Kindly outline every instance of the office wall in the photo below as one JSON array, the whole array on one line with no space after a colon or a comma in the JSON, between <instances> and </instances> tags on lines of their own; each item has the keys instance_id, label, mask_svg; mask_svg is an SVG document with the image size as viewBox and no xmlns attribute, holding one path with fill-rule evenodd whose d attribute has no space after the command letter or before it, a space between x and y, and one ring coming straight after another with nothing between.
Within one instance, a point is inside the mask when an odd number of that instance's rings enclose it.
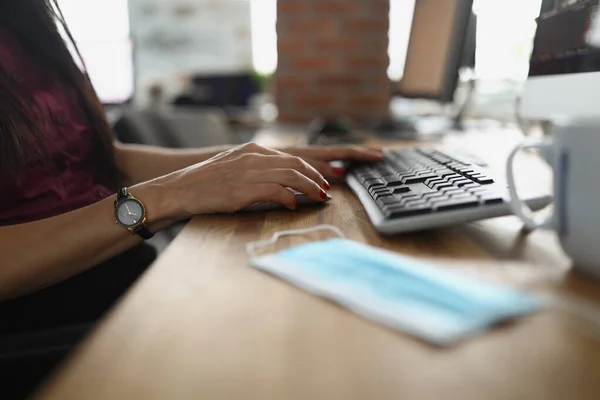
<instances>
[{"instance_id":1,"label":"office wall","mask_svg":"<svg viewBox=\"0 0 600 400\"><path fill-rule=\"evenodd\" d=\"M346 116L360 122L388 115L390 87L387 71L389 63L388 42L390 0L279 0L277 9L278 65L274 81L275 98L279 111L279 122L286 124L303 124L318 116Z\"/></svg>"}]
</instances>

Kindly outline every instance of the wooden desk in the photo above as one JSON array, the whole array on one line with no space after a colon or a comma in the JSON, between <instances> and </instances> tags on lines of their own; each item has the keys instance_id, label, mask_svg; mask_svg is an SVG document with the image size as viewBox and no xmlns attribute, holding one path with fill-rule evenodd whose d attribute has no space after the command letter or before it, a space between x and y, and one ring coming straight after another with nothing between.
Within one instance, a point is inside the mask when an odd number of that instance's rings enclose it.
<instances>
[{"instance_id":1,"label":"wooden desk","mask_svg":"<svg viewBox=\"0 0 600 400\"><path fill-rule=\"evenodd\" d=\"M513 216L435 231L387 238L375 234L359 202L343 186L332 189L334 200L324 208L256 215L208 216L196 217L84 344L40 393L42 399L295 399L600 399L600 343L588 335L574 319L558 312L543 313L485 334L449 350L439 350L363 319L335 305L309 295L277 279L247 267L245 242L269 237L278 230L332 223L342 228L350 238L427 259L443 267L456 269L491 279L576 294L598 302L600 285L569 271L569 263L551 232L536 232L528 236L520 233L520 225ZM486 153L502 165L505 154L520 137L503 132L496 135L482 134L468 138L448 138L449 143L469 143L468 147ZM521 177L531 184L547 185L549 175L535 159L522 160L528 170Z\"/></svg>"}]
</instances>

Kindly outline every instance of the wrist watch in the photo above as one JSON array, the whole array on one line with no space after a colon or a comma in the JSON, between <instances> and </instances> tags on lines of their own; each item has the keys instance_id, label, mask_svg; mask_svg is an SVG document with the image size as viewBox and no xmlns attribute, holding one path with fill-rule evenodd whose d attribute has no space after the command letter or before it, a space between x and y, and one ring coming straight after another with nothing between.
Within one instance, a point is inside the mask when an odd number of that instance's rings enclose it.
<instances>
[{"instance_id":1,"label":"wrist watch","mask_svg":"<svg viewBox=\"0 0 600 400\"><path fill-rule=\"evenodd\" d=\"M117 194L117 198L114 203L116 222L127 229L133 234L137 234L144 239L149 239L153 237L154 233L150 232L145 225L147 220L145 206L141 201L130 194L127 188L121 188Z\"/></svg>"}]
</instances>

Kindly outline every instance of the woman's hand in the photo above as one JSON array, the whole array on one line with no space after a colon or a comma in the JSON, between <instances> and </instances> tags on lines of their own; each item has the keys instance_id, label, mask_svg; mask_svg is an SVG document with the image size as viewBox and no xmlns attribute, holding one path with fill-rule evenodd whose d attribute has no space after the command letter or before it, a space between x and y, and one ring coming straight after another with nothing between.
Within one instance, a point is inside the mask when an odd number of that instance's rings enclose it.
<instances>
[{"instance_id":1,"label":"woman's hand","mask_svg":"<svg viewBox=\"0 0 600 400\"><path fill-rule=\"evenodd\" d=\"M345 172L343 168L337 167L333 167L328 163L331 161L341 161L346 160L350 161L371 162L381 161L383 157L381 150L374 149L356 146L310 146L306 147L295 147L283 149L287 153L300 157L311 165L327 179L338 179L344 176Z\"/></svg>"},{"instance_id":2,"label":"woman's hand","mask_svg":"<svg viewBox=\"0 0 600 400\"><path fill-rule=\"evenodd\" d=\"M315 201L325 201L329 184L321 173L301 158L275 150L269 149L250 143L219 154L206 161L142 184L131 187L131 192L145 202L151 229L160 229L176 221L200 214L225 212L229 213L238 211L260 201L275 201L294 211L298 206L294 195L287 187L306 194Z\"/></svg>"}]
</instances>

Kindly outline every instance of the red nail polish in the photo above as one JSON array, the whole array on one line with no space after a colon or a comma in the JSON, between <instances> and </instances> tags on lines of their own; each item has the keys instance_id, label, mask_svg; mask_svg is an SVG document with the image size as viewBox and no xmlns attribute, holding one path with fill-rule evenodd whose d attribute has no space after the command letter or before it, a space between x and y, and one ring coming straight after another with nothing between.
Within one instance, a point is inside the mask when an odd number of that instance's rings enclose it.
<instances>
[{"instance_id":1,"label":"red nail polish","mask_svg":"<svg viewBox=\"0 0 600 400\"><path fill-rule=\"evenodd\" d=\"M334 167L333 169L333 173L337 175L342 176L345 174L345 169L340 167Z\"/></svg>"},{"instance_id":2,"label":"red nail polish","mask_svg":"<svg viewBox=\"0 0 600 400\"><path fill-rule=\"evenodd\" d=\"M329 190L331 189L330 185L326 180L324 183L325 190Z\"/></svg>"},{"instance_id":3,"label":"red nail polish","mask_svg":"<svg viewBox=\"0 0 600 400\"><path fill-rule=\"evenodd\" d=\"M295 210L298 209L299 205L298 201L296 199L295 202L294 208Z\"/></svg>"},{"instance_id":4,"label":"red nail polish","mask_svg":"<svg viewBox=\"0 0 600 400\"><path fill-rule=\"evenodd\" d=\"M327 197L327 195L325 191L321 190L320 194L321 198L325 200Z\"/></svg>"}]
</instances>

